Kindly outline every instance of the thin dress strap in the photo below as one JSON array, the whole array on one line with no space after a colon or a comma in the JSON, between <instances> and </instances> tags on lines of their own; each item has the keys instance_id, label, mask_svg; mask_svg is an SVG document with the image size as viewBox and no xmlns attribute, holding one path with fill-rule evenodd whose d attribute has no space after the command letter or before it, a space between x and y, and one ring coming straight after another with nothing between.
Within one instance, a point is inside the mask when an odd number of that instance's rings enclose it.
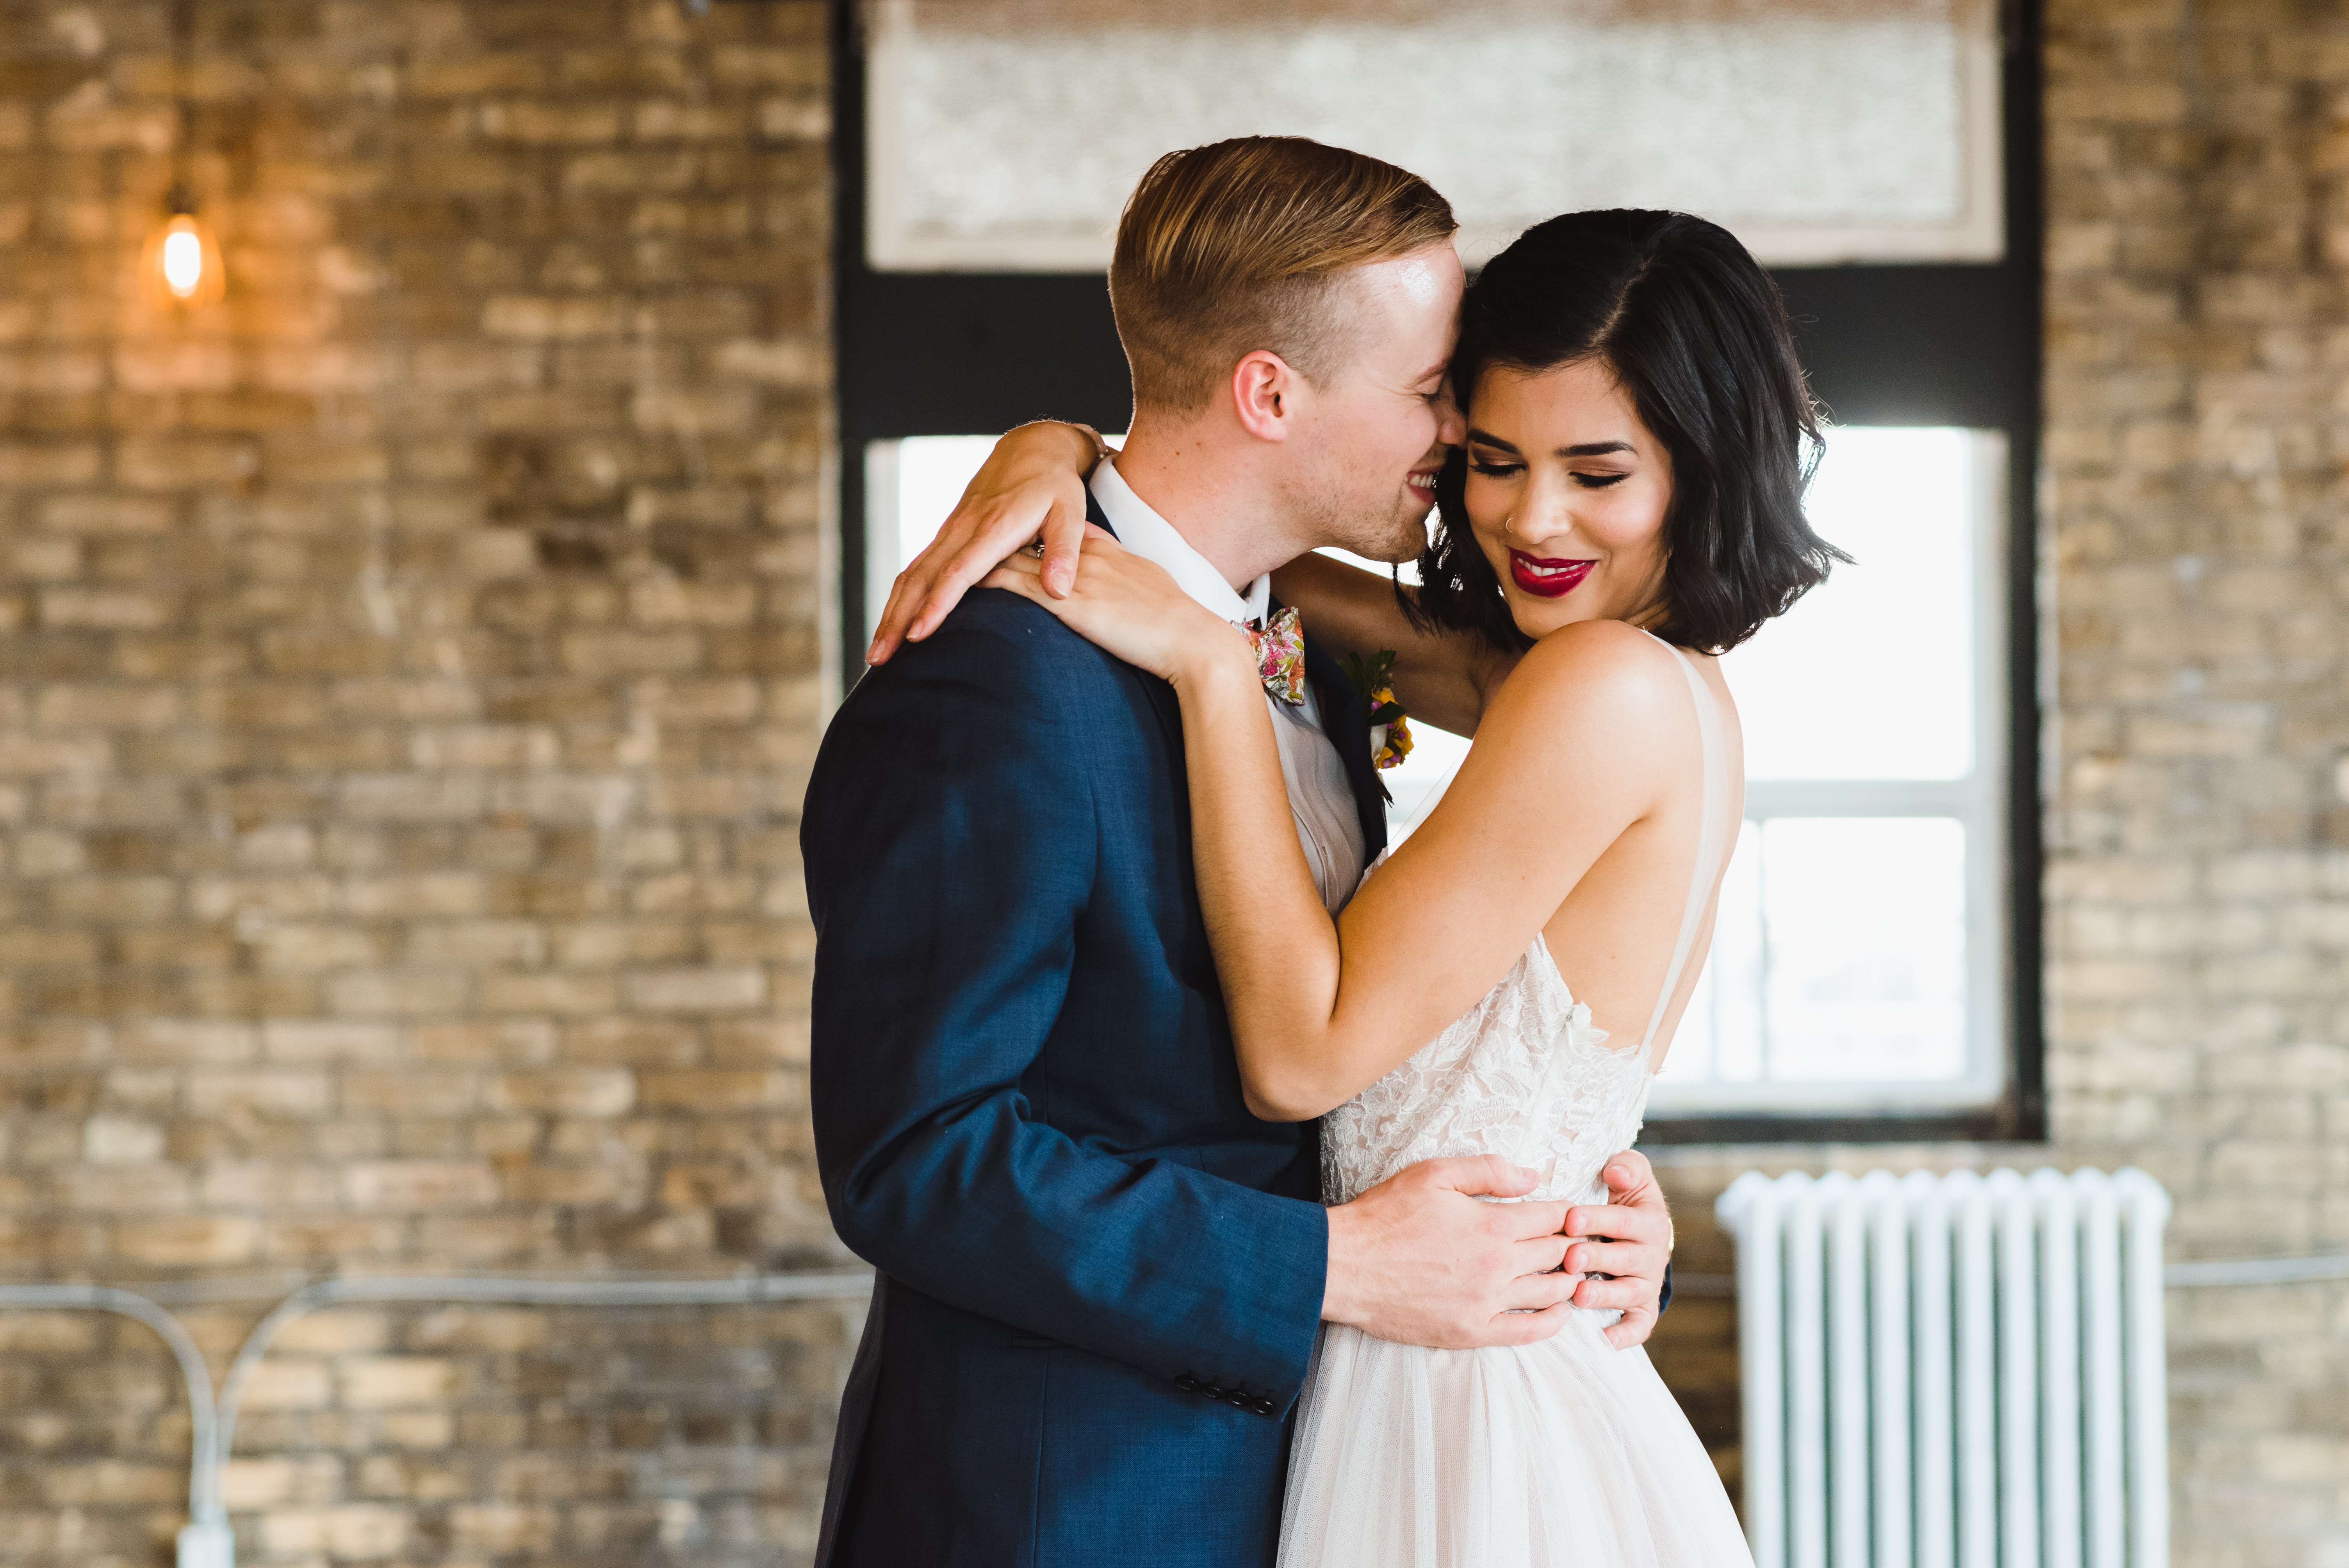
<instances>
[{"instance_id":1,"label":"thin dress strap","mask_svg":"<svg viewBox=\"0 0 2349 1568\"><path fill-rule=\"evenodd\" d=\"M1666 644L1680 663L1688 679L1695 709L1702 751L1702 822L1688 899L1671 959L1639 1052L1644 1057L1649 1053L1692 951L1711 891L1725 855L1726 825L1723 819L1728 798L1727 782L1721 777L1723 748L1720 715L1713 694L1692 659L1685 651Z\"/></svg>"}]
</instances>

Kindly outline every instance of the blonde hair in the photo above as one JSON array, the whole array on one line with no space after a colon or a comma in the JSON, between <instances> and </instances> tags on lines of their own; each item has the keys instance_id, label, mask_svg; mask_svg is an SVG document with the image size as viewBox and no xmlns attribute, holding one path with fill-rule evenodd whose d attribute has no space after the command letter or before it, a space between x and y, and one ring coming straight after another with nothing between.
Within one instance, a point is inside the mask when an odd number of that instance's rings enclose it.
<instances>
[{"instance_id":1,"label":"blonde hair","mask_svg":"<svg viewBox=\"0 0 2349 1568\"><path fill-rule=\"evenodd\" d=\"M1405 255L1448 239L1457 227L1448 202L1420 177L1366 155L1295 137L1248 137L1166 154L1143 175L1122 214L1109 281L1116 325L1130 362L1136 405L1189 413L1206 407L1239 357L1260 349L1275 353L1309 381L1322 383L1349 362L1359 344L1359 313L1347 310L1344 273L1357 266Z\"/></svg>"}]
</instances>

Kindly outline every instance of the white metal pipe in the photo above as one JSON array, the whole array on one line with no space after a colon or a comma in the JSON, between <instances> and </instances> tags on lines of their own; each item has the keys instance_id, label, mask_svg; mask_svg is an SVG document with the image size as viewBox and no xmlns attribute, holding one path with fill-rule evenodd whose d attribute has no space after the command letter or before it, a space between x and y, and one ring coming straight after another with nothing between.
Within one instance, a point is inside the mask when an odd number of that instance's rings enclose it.
<instances>
[{"instance_id":1,"label":"white metal pipe","mask_svg":"<svg viewBox=\"0 0 2349 1568\"><path fill-rule=\"evenodd\" d=\"M1921 1171L1902 1179L1903 1197L1913 1215L1914 1427L1914 1527L1917 1568L1956 1568L1956 1516L1954 1509L1954 1417L1951 1395L1952 1367L1951 1238L1947 1183Z\"/></svg>"},{"instance_id":2,"label":"white metal pipe","mask_svg":"<svg viewBox=\"0 0 2349 1568\"><path fill-rule=\"evenodd\" d=\"M1741 1381L1745 1421L1743 1437L1744 1523L1756 1568L1786 1568L1784 1386L1782 1185L1754 1171L1740 1176L1716 1202L1716 1214L1737 1237L1736 1264Z\"/></svg>"},{"instance_id":3,"label":"white metal pipe","mask_svg":"<svg viewBox=\"0 0 2349 1568\"><path fill-rule=\"evenodd\" d=\"M216 1492L216 1476L210 1463L210 1441L217 1421L211 1374L202 1353L182 1325L153 1301L126 1290L95 1284L0 1285L0 1307L84 1309L104 1311L132 1318L159 1335L177 1362L190 1405L193 1460L190 1480L190 1517L200 1523L208 1520L204 1505Z\"/></svg>"},{"instance_id":4,"label":"white metal pipe","mask_svg":"<svg viewBox=\"0 0 2349 1568\"><path fill-rule=\"evenodd\" d=\"M1951 1203L1957 1215L1957 1420L1958 1557L1962 1568L1998 1568L1996 1413L1995 1253L1990 1195L1978 1175L1961 1171L1948 1178Z\"/></svg>"},{"instance_id":5,"label":"white metal pipe","mask_svg":"<svg viewBox=\"0 0 2349 1568\"><path fill-rule=\"evenodd\" d=\"M2037 1482L2039 1465L2036 1333L2038 1311L2034 1222L2030 1190L2018 1172L2000 1169L1988 1177L1997 1242L1999 1367L1998 1370L2000 1568L2039 1568L2040 1513Z\"/></svg>"},{"instance_id":6,"label":"white metal pipe","mask_svg":"<svg viewBox=\"0 0 2349 1568\"><path fill-rule=\"evenodd\" d=\"M275 1306L246 1336L222 1381L214 1434L215 1456L208 1468L215 1503L219 1471L231 1456L242 1398L263 1357L284 1329L310 1312L353 1302L464 1302L546 1305L721 1305L852 1297L868 1295L873 1282L869 1273L750 1275L700 1279L611 1279L491 1278L425 1275L350 1276L324 1281L295 1293Z\"/></svg>"},{"instance_id":7,"label":"white metal pipe","mask_svg":"<svg viewBox=\"0 0 2349 1568\"><path fill-rule=\"evenodd\" d=\"M220 1478L230 1456L236 1404L269 1344L284 1327L308 1311L348 1301L472 1301L537 1305L707 1305L852 1297L870 1293L871 1274L843 1272L698 1278L654 1277L631 1279L478 1278L437 1275L360 1277L333 1280L298 1289L264 1317L242 1347L216 1401L207 1362L181 1324L152 1298L124 1288L87 1284L0 1285L0 1307L106 1310L139 1320L161 1336L179 1366L191 1406L190 1521L176 1536L177 1568L234 1568L234 1543L221 1495ZM188 1300L251 1299L251 1281L229 1281L158 1284Z\"/></svg>"},{"instance_id":8,"label":"white metal pipe","mask_svg":"<svg viewBox=\"0 0 2349 1568\"><path fill-rule=\"evenodd\" d=\"M1870 1490L1869 1370L1866 1216L1853 1179L1839 1172L1824 1176L1818 1187L1827 1222L1828 1315L1828 1501L1832 1562L1839 1568L1868 1563L1870 1542Z\"/></svg>"},{"instance_id":9,"label":"white metal pipe","mask_svg":"<svg viewBox=\"0 0 2349 1568\"><path fill-rule=\"evenodd\" d=\"M2063 1173L2044 1167L2029 1178L2040 1234L2039 1264L2040 1351L2042 1552L2045 1568L2081 1568L2080 1373L2077 1224L2072 1183Z\"/></svg>"},{"instance_id":10,"label":"white metal pipe","mask_svg":"<svg viewBox=\"0 0 2349 1568\"><path fill-rule=\"evenodd\" d=\"M2166 1191L2144 1171L2130 1167L2115 1174L2115 1192L2127 1218L2123 1253L2127 1367L2131 1568L2168 1568L2169 1542L2167 1358L2162 1288L2162 1230L2171 1207Z\"/></svg>"},{"instance_id":11,"label":"white metal pipe","mask_svg":"<svg viewBox=\"0 0 2349 1568\"><path fill-rule=\"evenodd\" d=\"M1868 1343L1872 1526L1871 1568L1912 1568L1912 1465L1911 1424L1914 1414L1910 1373L1915 1346L1910 1326L1909 1292L1912 1265L1909 1248L1909 1217L1904 1191L1890 1171L1878 1171L1863 1176L1858 1185L1868 1223Z\"/></svg>"},{"instance_id":12,"label":"white metal pipe","mask_svg":"<svg viewBox=\"0 0 2349 1568\"><path fill-rule=\"evenodd\" d=\"M2304 1283L2349 1279L2349 1254L2288 1258L2193 1262L2168 1265L2162 1272L2163 1281L2170 1286L2232 1285Z\"/></svg>"},{"instance_id":13,"label":"white metal pipe","mask_svg":"<svg viewBox=\"0 0 2349 1568\"><path fill-rule=\"evenodd\" d=\"M2121 1294L2119 1216L2110 1180L2100 1171L2082 1171L2073 1178L2079 1192L2082 1232L2083 1322L2087 1326L2083 1357L2084 1524L2085 1568L2127 1568L2123 1436L2122 1335L2112 1328L2125 1324Z\"/></svg>"},{"instance_id":14,"label":"white metal pipe","mask_svg":"<svg viewBox=\"0 0 2349 1568\"><path fill-rule=\"evenodd\" d=\"M1787 1421L1788 1568L1826 1568L1828 1547L1827 1508L1827 1449L1821 1182L1806 1181L1795 1188L1787 1209L1785 1265L1787 1275L1785 1339Z\"/></svg>"}]
</instances>

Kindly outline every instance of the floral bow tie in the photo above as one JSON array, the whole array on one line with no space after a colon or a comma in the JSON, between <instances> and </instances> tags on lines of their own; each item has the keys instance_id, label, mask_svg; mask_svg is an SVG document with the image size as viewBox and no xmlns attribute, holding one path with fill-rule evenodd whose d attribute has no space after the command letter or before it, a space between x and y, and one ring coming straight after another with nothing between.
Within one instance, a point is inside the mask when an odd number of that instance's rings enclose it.
<instances>
[{"instance_id":1,"label":"floral bow tie","mask_svg":"<svg viewBox=\"0 0 2349 1568\"><path fill-rule=\"evenodd\" d=\"M1304 703L1305 692L1301 619L1296 608L1283 608L1271 617L1268 624L1257 619L1237 624L1249 640L1257 658L1260 676L1268 695L1293 707Z\"/></svg>"}]
</instances>

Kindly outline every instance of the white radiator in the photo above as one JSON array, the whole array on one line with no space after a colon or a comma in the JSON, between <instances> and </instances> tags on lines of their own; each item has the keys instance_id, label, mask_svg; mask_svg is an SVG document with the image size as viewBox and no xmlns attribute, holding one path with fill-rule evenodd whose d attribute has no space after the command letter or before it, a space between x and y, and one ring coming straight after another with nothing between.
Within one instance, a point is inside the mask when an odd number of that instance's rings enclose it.
<instances>
[{"instance_id":1,"label":"white radiator","mask_svg":"<svg viewBox=\"0 0 2349 1568\"><path fill-rule=\"evenodd\" d=\"M1991 1173L1743 1176L1721 1197L1716 1211L1736 1239L1744 1422L1744 1521L1759 1568L2166 1568L2168 1520L2162 1237L2169 1199L2143 1171Z\"/></svg>"}]
</instances>

